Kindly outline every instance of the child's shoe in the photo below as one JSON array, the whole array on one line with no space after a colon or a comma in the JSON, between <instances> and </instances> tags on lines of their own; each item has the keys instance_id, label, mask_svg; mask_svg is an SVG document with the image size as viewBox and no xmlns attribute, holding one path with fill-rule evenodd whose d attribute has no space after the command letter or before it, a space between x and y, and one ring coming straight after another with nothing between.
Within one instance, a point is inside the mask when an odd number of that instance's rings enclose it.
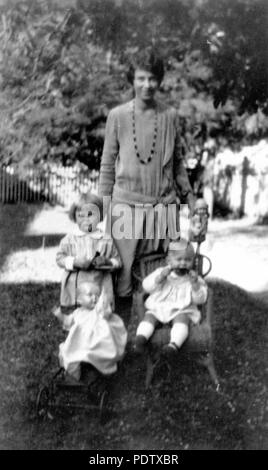
<instances>
[{"instance_id":1,"label":"child's shoe","mask_svg":"<svg viewBox=\"0 0 268 470\"><path fill-rule=\"evenodd\" d=\"M98 379L100 375L100 374L92 365L88 363L82 362L80 365L81 370L80 381L88 386L92 385Z\"/></svg>"},{"instance_id":2,"label":"child's shoe","mask_svg":"<svg viewBox=\"0 0 268 470\"><path fill-rule=\"evenodd\" d=\"M143 335L137 335L135 339L134 348L134 352L138 354L142 354L144 353L146 348L147 340Z\"/></svg>"},{"instance_id":3,"label":"child's shoe","mask_svg":"<svg viewBox=\"0 0 268 470\"><path fill-rule=\"evenodd\" d=\"M178 349L178 348L175 343L171 342L163 346L161 353L161 356L168 361L172 361L177 357Z\"/></svg>"}]
</instances>

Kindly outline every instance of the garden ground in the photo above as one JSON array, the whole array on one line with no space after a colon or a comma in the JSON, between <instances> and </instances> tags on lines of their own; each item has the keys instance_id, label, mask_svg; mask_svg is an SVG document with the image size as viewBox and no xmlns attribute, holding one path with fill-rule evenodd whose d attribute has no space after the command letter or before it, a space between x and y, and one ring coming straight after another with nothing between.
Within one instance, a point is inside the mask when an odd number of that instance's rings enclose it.
<instances>
[{"instance_id":1,"label":"garden ground","mask_svg":"<svg viewBox=\"0 0 268 470\"><path fill-rule=\"evenodd\" d=\"M210 449L268 449L268 406L267 402L268 344L267 314L268 296L268 278L267 274L268 248L267 226L256 226L248 219L233 221L214 220L210 224L209 237L201 250L213 260L213 270L208 280L214 291L214 315L215 361L222 388L222 393L216 393L206 371L195 366L188 367L184 364L174 372L171 382L159 377L150 393L144 391L144 367L134 358L129 358L113 384L110 397L111 409L110 419L102 426L93 413L60 413L40 421L36 418L35 401L40 384L45 383L57 368L57 349L63 333L51 313L52 306L58 301L60 272L54 261L57 244L70 225L64 208L33 205L6 205L0 207L0 306L1 362L0 449L149 449L153 450Z\"/></svg>"}]
</instances>

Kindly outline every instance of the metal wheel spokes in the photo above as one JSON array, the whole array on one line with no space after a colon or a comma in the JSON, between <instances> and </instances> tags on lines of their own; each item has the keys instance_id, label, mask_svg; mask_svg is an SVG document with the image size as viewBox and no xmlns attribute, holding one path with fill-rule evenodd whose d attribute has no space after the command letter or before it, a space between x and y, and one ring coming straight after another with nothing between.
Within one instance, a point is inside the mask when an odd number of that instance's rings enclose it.
<instances>
[{"instance_id":1,"label":"metal wheel spokes","mask_svg":"<svg viewBox=\"0 0 268 470\"><path fill-rule=\"evenodd\" d=\"M108 393L106 389L105 391L103 391L100 398L99 407L99 418L101 422L103 422L105 418L105 413L107 411Z\"/></svg>"},{"instance_id":2,"label":"metal wheel spokes","mask_svg":"<svg viewBox=\"0 0 268 470\"><path fill-rule=\"evenodd\" d=\"M45 386L46 387L42 387L39 392L36 401L36 412L38 417L43 417L47 415L49 406L49 401L50 395L49 388Z\"/></svg>"}]
</instances>

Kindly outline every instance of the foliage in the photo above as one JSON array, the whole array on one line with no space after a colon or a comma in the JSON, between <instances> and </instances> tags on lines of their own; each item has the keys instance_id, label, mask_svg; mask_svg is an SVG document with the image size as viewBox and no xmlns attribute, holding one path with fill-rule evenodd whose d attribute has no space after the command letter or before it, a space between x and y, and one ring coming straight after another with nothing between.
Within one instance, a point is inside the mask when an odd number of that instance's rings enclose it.
<instances>
[{"instance_id":1,"label":"foliage","mask_svg":"<svg viewBox=\"0 0 268 470\"><path fill-rule=\"evenodd\" d=\"M198 18L200 32L207 40L203 47L204 57L208 61L213 72L212 77L212 89L215 105L224 104L231 98L235 101L237 108L240 114L246 111L252 114L260 109L268 115L268 105L267 42L267 23L268 5L266 0L235 0L221 0L216 3L212 0L206 0Z\"/></svg>"},{"instance_id":2,"label":"foliage","mask_svg":"<svg viewBox=\"0 0 268 470\"><path fill-rule=\"evenodd\" d=\"M65 165L77 158L93 167L96 163L91 154L101 147L100 137L91 132L105 117L108 108L115 104L117 89L121 87L120 66L114 65L113 76L107 73L106 51L90 43L90 25L87 18L78 11L72 8L65 10L54 5L53 10L45 9L49 2L40 2L34 3L25 1L18 4L15 9L8 9L3 15L3 27L1 33L3 43L1 68L2 86L1 100L4 119L0 131L1 155L4 162L23 160L25 163L42 161L52 159L61 159Z\"/></svg>"},{"instance_id":3,"label":"foliage","mask_svg":"<svg viewBox=\"0 0 268 470\"><path fill-rule=\"evenodd\" d=\"M58 160L67 165L78 159L92 168L98 168L103 139L103 129L108 110L126 98L127 88L124 74L129 57L138 50L152 44L159 49L165 59L167 71L166 77L161 89L161 99L178 108L182 119L184 153L188 157L198 154L208 137L216 138L218 146L226 140L230 143L259 137L268 131L264 115L267 111L266 29L265 22L266 0L165 0L76 0L61 1L51 0L24 0L20 2L13 0L1 3L2 21L0 25L1 51L0 74L0 100L2 112L2 120L0 126L0 158L2 162L40 163L44 161Z\"/></svg>"}]
</instances>

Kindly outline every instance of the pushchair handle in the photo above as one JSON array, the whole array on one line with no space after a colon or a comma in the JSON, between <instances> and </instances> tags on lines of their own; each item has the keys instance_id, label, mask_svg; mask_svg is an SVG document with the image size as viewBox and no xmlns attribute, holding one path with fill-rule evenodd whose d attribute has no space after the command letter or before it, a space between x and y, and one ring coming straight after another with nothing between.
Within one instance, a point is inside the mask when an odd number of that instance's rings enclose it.
<instances>
[{"instance_id":1,"label":"pushchair handle","mask_svg":"<svg viewBox=\"0 0 268 470\"><path fill-rule=\"evenodd\" d=\"M196 255L196 262L195 260L196 267L198 274L204 278L205 277L211 272L212 267L212 263L210 259L210 258L205 255L198 253ZM206 271L204 273L203 270L203 260L206 259L208 263L208 267Z\"/></svg>"}]
</instances>

